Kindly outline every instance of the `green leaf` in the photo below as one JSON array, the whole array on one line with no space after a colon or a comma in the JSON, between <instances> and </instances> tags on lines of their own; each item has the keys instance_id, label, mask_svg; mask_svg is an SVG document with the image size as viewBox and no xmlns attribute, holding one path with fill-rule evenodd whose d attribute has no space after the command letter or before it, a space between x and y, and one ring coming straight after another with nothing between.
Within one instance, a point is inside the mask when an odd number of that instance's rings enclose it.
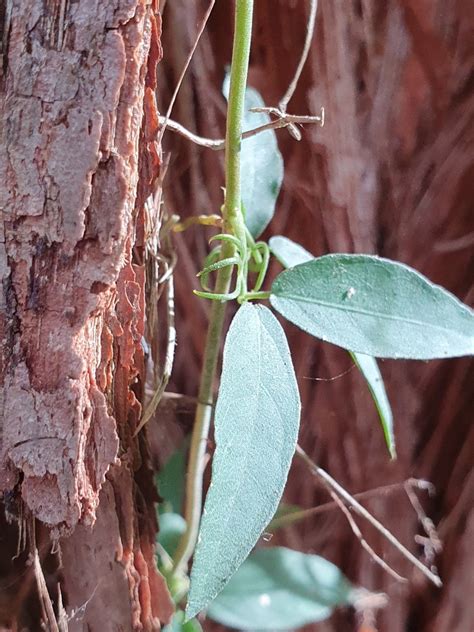
<instances>
[{"instance_id":1,"label":"green leaf","mask_svg":"<svg viewBox=\"0 0 474 632\"><path fill-rule=\"evenodd\" d=\"M276 512L271 521L267 526L266 531L271 535L280 528L292 523L291 516L296 514L300 514L303 510L300 506L283 503L280 504Z\"/></svg>"},{"instance_id":2,"label":"green leaf","mask_svg":"<svg viewBox=\"0 0 474 632\"><path fill-rule=\"evenodd\" d=\"M276 201L278 197L283 178L283 159L279 151L275 131L268 130L242 141L241 160L242 199L245 210L245 220L248 228L253 237L257 238L265 229L274 215ZM270 116L265 113L249 112L250 108L266 106L263 99L255 89L247 87L244 105L243 132L265 125L271 121ZM223 95L228 98L230 77L227 73L223 86Z\"/></svg>"},{"instance_id":3,"label":"green leaf","mask_svg":"<svg viewBox=\"0 0 474 632\"><path fill-rule=\"evenodd\" d=\"M312 335L352 351L378 357L418 359L445 358L474 354L474 312L444 289L432 283L419 273L403 264L369 255L332 254L324 256L282 272L273 282L270 300L273 307L291 322Z\"/></svg>"},{"instance_id":4,"label":"green leaf","mask_svg":"<svg viewBox=\"0 0 474 632\"><path fill-rule=\"evenodd\" d=\"M160 504L159 509L160 513L170 511L176 513L181 513L184 497L185 478L186 468L186 463L187 441L186 444L173 453L156 476L157 487L160 495L163 499L164 503Z\"/></svg>"},{"instance_id":5,"label":"green leaf","mask_svg":"<svg viewBox=\"0 0 474 632\"><path fill-rule=\"evenodd\" d=\"M181 515L173 513L164 513L159 516L159 526L158 541L172 559L175 553L181 537L186 530L186 522Z\"/></svg>"},{"instance_id":6,"label":"green leaf","mask_svg":"<svg viewBox=\"0 0 474 632\"><path fill-rule=\"evenodd\" d=\"M294 242L285 236L275 236L269 239L269 246L271 251L284 268L291 268L295 266L316 259L312 254L299 244Z\"/></svg>"},{"instance_id":7,"label":"green leaf","mask_svg":"<svg viewBox=\"0 0 474 632\"><path fill-rule=\"evenodd\" d=\"M391 409L381 374L376 361L373 357L362 354L353 351L351 355L355 363L367 382L377 410L384 434L385 440L392 459L396 457L395 442L393 431L393 418ZM290 268L303 263L314 260L314 256L298 244L283 236L277 236L270 239L269 243L270 249L283 266Z\"/></svg>"},{"instance_id":8,"label":"green leaf","mask_svg":"<svg viewBox=\"0 0 474 632\"><path fill-rule=\"evenodd\" d=\"M245 630L284 630L320 621L330 616L335 606L350 604L353 588L338 568L327 560L315 555L309 555L282 547L256 550L244 563L220 594L209 607L207 615L221 624Z\"/></svg>"},{"instance_id":9,"label":"green leaf","mask_svg":"<svg viewBox=\"0 0 474 632\"><path fill-rule=\"evenodd\" d=\"M383 431L387 447L392 459L396 458L395 438L393 431L393 417L391 407L386 392L380 370L376 361L373 357L354 352L351 355L355 363L367 382L370 391L376 406Z\"/></svg>"},{"instance_id":10,"label":"green leaf","mask_svg":"<svg viewBox=\"0 0 474 632\"><path fill-rule=\"evenodd\" d=\"M286 481L288 472L295 449L300 417L300 400L288 345L281 326L268 308L247 303L241 306L232 322L225 342L222 374L215 414L215 431L216 449L213 461L211 484L207 496L192 570L187 615L191 617L204 608L222 589L250 552L277 509Z\"/></svg>"},{"instance_id":11,"label":"green leaf","mask_svg":"<svg viewBox=\"0 0 474 632\"><path fill-rule=\"evenodd\" d=\"M185 615L183 611L179 610L174 615L171 623L167 625L163 628L163 632L203 632L202 627L199 622L195 619L190 620L185 622Z\"/></svg>"}]
</instances>

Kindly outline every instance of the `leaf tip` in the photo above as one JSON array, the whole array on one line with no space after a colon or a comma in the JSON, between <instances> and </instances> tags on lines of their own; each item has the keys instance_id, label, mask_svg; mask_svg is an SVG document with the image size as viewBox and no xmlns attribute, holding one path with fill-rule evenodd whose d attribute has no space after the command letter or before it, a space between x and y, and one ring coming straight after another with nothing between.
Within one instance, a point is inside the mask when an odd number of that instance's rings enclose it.
<instances>
[{"instance_id":1,"label":"leaf tip","mask_svg":"<svg viewBox=\"0 0 474 632\"><path fill-rule=\"evenodd\" d=\"M184 622L186 623L196 616L200 611L201 610L195 610L197 609L193 606L189 604L191 603L189 601L188 603L185 610Z\"/></svg>"},{"instance_id":2,"label":"leaf tip","mask_svg":"<svg viewBox=\"0 0 474 632\"><path fill-rule=\"evenodd\" d=\"M197 601L193 599L191 595L187 603L185 610L185 614L184 621L185 623L196 617L208 604L203 602L201 600Z\"/></svg>"}]
</instances>

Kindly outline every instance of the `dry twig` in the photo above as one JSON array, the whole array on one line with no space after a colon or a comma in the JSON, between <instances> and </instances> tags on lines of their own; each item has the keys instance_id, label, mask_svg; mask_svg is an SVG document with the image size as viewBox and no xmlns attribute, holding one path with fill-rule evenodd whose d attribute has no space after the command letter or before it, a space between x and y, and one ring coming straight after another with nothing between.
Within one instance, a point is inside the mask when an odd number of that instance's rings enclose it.
<instances>
[{"instance_id":1,"label":"dry twig","mask_svg":"<svg viewBox=\"0 0 474 632\"><path fill-rule=\"evenodd\" d=\"M160 124L162 124L157 141L160 146L164 134L168 125L168 123L174 104L188 68L198 44L206 26L215 3L215 0L211 0L200 26L197 36L188 56L179 78L171 99L166 115L162 121L160 116Z\"/></svg>"},{"instance_id":2,"label":"dry twig","mask_svg":"<svg viewBox=\"0 0 474 632\"><path fill-rule=\"evenodd\" d=\"M396 549L418 569L435 585L439 587L443 586L441 580L437 574L433 572L418 560L405 546L401 544L397 538L350 494L334 479L326 471L315 464L298 444L295 452L306 464L312 473L331 487L331 489L361 516L364 518L384 536Z\"/></svg>"},{"instance_id":3,"label":"dry twig","mask_svg":"<svg viewBox=\"0 0 474 632\"><path fill-rule=\"evenodd\" d=\"M174 282L173 275L171 272L165 279L167 290L167 306L168 328L168 338L166 348L166 355L162 375L159 383L150 401L147 406L136 430L133 436L136 436L153 415L162 397L171 376L173 367L176 342L175 315L174 308Z\"/></svg>"},{"instance_id":4,"label":"dry twig","mask_svg":"<svg viewBox=\"0 0 474 632\"><path fill-rule=\"evenodd\" d=\"M324 125L325 113L324 108L321 108L321 112L318 116L285 114L275 107L270 107L266 108L252 108L251 112L266 112L270 114L274 114L277 118L270 122L242 133L242 138L247 139L268 130L273 129L289 128L298 124L313 124L318 123L322 126ZM225 144L225 139L212 139L200 136L192 132L174 120L159 116L160 125L167 124L168 129L182 136L197 145L216 151L224 150ZM297 133L293 133L293 137L300 141L301 137L299 130L295 127Z\"/></svg>"},{"instance_id":5,"label":"dry twig","mask_svg":"<svg viewBox=\"0 0 474 632\"><path fill-rule=\"evenodd\" d=\"M335 507L335 502L328 502L321 505L289 513L273 519L269 525L269 530L275 530L292 524L301 520L333 510ZM404 489L406 482L400 482L371 489L354 494L353 497L359 500L366 499L386 494ZM419 479L408 479L411 481L415 481L417 485L427 482Z\"/></svg>"},{"instance_id":6,"label":"dry twig","mask_svg":"<svg viewBox=\"0 0 474 632\"><path fill-rule=\"evenodd\" d=\"M36 542L35 523L34 515L30 515L28 519L28 536L30 548L30 559L32 563L34 575L36 581L39 601L42 613L43 624L48 626L49 632L60 632L49 593L47 587Z\"/></svg>"},{"instance_id":7,"label":"dry twig","mask_svg":"<svg viewBox=\"0 0 474 632\"><path fill-rule=\"evenodd\" d=\"M420 489L419 482L415 479L410 479L405 483L404 488L410 502L427 537L416 535L414 540L419 544L423 546L425 559L428 564L432 565L436 555L441 553L442 549L442 543L435 528L433 521L426 514L415 492L415 488ZM434 493L434 486L428 483L429 487L421 487L421 489L426 489L430 495Z\"/></svg>"},{"instance_id":8,"label":"dry twig","mask_svg":"<svg viewBox=\"0 0 474 632\"><path fill-rule=\"evenodd\" d=\"M361 545L375 562L380 566L391 576L396 580L404 583L408 581L407 579L399 574L386 563L373 549L364 538L358 526L350 512L338 495L327 485L325 485L331 497L342 512L346 518L354 534L359 541Z\"/></svg>"},{"instance_id":9,"label":"dry twig","mask_svg":"<svg viewBox=\"0 0 474 632\"><path fill-rule=\"evenodd\" d=\"M320 116L300 115L291 115L286 112L287 106L295 91L309 53L315 25L318 0L311 0L311 5L304 46L295 74L279 104L279 107L252 108L251 112L265 112L276 117L273 121L242 133L242 139L249 138L259 133L272 129L286 128L296 140L301 140L301 133L295 125L319 123L324 126L325 111L322 107ZM210 139L195 134L174 120L170 119L171 111L186 72L214 5L215 0L213 0L208 8L202 23L195 42L191 50L179 79L165 117L159 117L160 131L158 138L160 144L166 127L181 135L197 145L216 150L223 150L225 146L225 139Z\"/></svg>"},{"instance_id":10,"label":"dry twig","mask_svg":"<svg viewBox=\"0 0 474 632\"><path fill-rule=\"evenodd\" d=\"M295 91L309 53L311 43L313 36L316 19L317 8L318 4L317 0L310 0L311 4L309 17L306 30L306 35L302 53L295 74L279 104L279 108L282 113L286 113L287 106Z\"/></svg>"}]
</instances>

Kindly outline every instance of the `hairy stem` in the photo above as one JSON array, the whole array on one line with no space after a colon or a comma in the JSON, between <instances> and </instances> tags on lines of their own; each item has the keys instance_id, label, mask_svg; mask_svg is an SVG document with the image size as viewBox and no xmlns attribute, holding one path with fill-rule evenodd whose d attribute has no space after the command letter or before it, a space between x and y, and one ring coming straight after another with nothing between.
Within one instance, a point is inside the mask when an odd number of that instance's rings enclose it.
<instances>
[{"instance_id":1,"label":"hairy stem","mask_svg":"<svg viewBox=\"0 0 474 632\"><path fill-rule=\"evenodd\" d=\"M203 474L209 428L213 409L213 389L223 329L226 303L221 301L212 301L211 315L208 330L200 385L189 458L186 487L185 519L187 523L187 529L179 545L175 558L174 573L185 571L190 558L193 553L198 534L202 505L202 492ZM246 237L244 221L241 210L241 195L240 160L243 112L250 48L253 6L253 0L236 0L234 37L230 81L230 90L228 106L225 149L226 193L223 209L224 231L233 234L244 243ZM219 270L217 274L215 292L221 294L228 293L233 269L230 265ZM235 256L235 245L228 241L223 243L221 259Z\"/></svg>"}]
</instances>

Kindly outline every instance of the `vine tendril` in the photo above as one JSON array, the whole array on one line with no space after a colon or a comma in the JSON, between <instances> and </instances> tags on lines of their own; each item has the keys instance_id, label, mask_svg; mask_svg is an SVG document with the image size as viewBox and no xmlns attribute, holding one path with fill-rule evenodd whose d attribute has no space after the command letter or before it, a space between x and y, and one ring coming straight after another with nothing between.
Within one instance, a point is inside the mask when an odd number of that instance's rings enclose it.
<instances>
[{"instance_id":1,"label":"vine tendril","mask_svg":"<svg viewBox=\"0 0 474 632\"><path fill-rule=\"evenodd\" d=\"M235 248L235 256L221 259L221 245L213 249L206 258L203 269L197 275L201 281L202 290L194 290L194 294L202 298L220 301L228 301L237 299L239 303L249 300L268 297L268 293L260 291L264 281L268 268L270 253L268 245L263 241L255 242L247 228L244 239L239 239L236 235L229 233L221 233L212 237L209 242L219 241L231 243ZM215 292L209 290L208 281L209 274L221 269L236 266L236 284L233 290L223 294ZM252 289L248 291L248 278L249 272L256 273L257 277Z\"/></svg>"}]
</instances>

